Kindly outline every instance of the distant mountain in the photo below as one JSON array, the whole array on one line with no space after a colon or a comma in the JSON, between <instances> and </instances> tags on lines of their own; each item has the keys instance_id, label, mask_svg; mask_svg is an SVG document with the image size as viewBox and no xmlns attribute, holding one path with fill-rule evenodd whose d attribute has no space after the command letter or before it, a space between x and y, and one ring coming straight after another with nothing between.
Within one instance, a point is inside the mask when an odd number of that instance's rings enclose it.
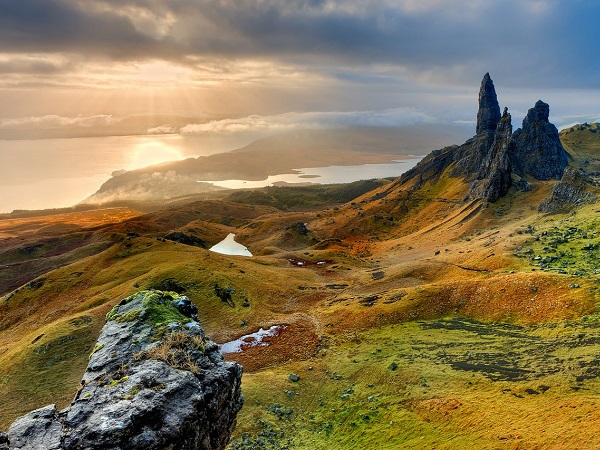
<instances>
[{"instance_id":1,"label":"distant mountain","mask_svg":"<svg viewBox=\"0 0 600 450\"><path fill-rule=\"evenodd\" d=\"M358 165L370 163L387 163L411 154L422 155L445 143L464 139L468 132L464 126L432 125L417 125L397 128L361 127L333 130L314 130L296 131L260 139L238 150L147 167L117 175L105 182L95 194L82 203L103 204L118 201L153 201L210 191L216 188L207 182L230 179L251 180L264 180L270 175L294 173L295 169L310 167L324 167L334 165ZM312 183L319 179L311 179Z\"/></svg>"}]
</instances>

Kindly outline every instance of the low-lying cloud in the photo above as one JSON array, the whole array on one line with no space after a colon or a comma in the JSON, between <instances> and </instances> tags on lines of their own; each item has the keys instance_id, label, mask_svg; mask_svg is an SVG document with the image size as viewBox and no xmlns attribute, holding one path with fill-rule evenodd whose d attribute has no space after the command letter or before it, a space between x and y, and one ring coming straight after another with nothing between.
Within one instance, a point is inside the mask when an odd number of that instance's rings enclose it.
<instances>
[{"instance_id":1,"label":"low-lying cloud","mask_svg":"<svg viewBox=\"0 0 600 450\"><path fill-rule=\"evenodd\" d=\"M111 115L98 115L84 116L68 117L56 115L47 115L43 116L34 116L17 118L0 120L0 129L43 129L80 128L105 127L119 123L121 119L115 118Z\"/></svg>"},{"instance_id":2,"label":"low-lying cloud","mask_svg":"<svg viewBox=\"0 0 600 450\"><path fill-rule=\"evenodd\" d=\"M179 131L184 134L221 133L270 132L283 132L301 129L331 129L352 126L371 126L394 127L434 121L433 117L423 112L410 108L396 108L379 111L324 112L288 113L268 116L256 115L233 119L225 119L209 121L204 123L189 124L183 127ZM152 130L161 130L165 127L158 127Z\"/></svg>"}]
</instances>

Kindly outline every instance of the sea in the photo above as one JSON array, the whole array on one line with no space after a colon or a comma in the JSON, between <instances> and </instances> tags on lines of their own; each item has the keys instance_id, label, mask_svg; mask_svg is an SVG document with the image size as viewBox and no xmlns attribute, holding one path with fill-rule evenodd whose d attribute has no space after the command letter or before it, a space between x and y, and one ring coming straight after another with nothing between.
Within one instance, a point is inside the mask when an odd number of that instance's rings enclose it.
<instances>
[{"instance_id":1,"label":"sea","mask_svg":"<svg viewBox=\"0 0 600 450\"><path fill-rule=\"evenodd\" d=\"M234 138L205 138L194 136L171 134L173 135L146 135L24 140L0 140L0 213L10 212L16 209L41 209L67 207L77 204L98 190L101 185L112 176L113 172L138 168L154 164L229 151L247 144Z\"/></svg>"},{"instance_id":2,"label":"sea","mask_svg":"<svg viewBox=\"0 0 600 450\"><path fill-rule=\"evenodd\" d=\"M250 143L234 136L212 137L173 134L169 135L116 136L25 140L0 140L0 213L7 213L16 210L34 210L67 207L76 205L95 192L117 171L130 170L164 162L230 151ZM290 183L344 183L361 179L397 176L414 166L421 157L411 157L407 159L387 164L372 164L357 166L335 166L324 168L300 168L297 174L275 175L261 182L253 182L242 180L228 180L214 184L230 188L245 188Z\"/></svg>"}]
</instances>

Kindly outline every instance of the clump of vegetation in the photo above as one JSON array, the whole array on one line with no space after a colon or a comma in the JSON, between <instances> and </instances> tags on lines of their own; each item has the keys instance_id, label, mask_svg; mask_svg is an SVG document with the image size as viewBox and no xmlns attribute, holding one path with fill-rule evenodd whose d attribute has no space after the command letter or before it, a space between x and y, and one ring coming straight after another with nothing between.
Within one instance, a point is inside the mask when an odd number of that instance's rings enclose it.
<instances>
[{"instance_id":1,"label":"clump of vegetation","mask_svg":"<svg viewBox=\"0 0 600 450\"><path fill-rule=\"evenodd\" d=\"M117 319L116 318L119 314L119 307L125 305L129 303L139 296L145 293L145 291L143 292L137 293L130 296L122 300L116 305L107 313L106 318L107 321L113 320Z\"/></svg>"},{"instance_id":2,"label":"clump of vegetation","mask_svg":"<svg viewBox=\"0 0 600 450\"><path fill-rule=\"evenodd\" d=\"M106 374L99 380L99 384L110 387L115 387L120 384L128 380L129 378L129 364L122 364L111 374Z\"/></svg>"},{"instance_id":3,"label":"clump of vegetation","mask_svg":"<svg viewBox=\"0 0 600 450\"><path fill-rule=\"evenodd\" d=\"M145 309L145 320L155 326L159 326L166 323L176 322L183 324L190 322L190 318L185 316L176 308L171 305L172 301L179 298L178 294L171 292L153 291L149 291L143 296L142 305Z\"/></svg>"},{"instance_id":4,"label":"clump of vegetation","mask_svg":"<svg viewBox=\"0 0 600 450\"><path fill-rule=\"evenodd\" d=\"M137 320L142 312L143 311L138 309L138 310L129 311L129 312L119 315L115 319L117 323L129 322Z\"/></svg>"},{"instance_id":5,"label":"clump of vegetation","mask_svg":"<svg viewBox=\"0 0 600 450\"><path fill-rule=\"evenodd\" d=\"M272 423L259 418L256 423L260 429L255 436L251 436L249 433L245 433L238 439L233 439L230 445L233 450L252 450L256 449L271 450L278 450L288 448L292 444L290 439L285 440L285 435L283 431L277 428Z\"/></svg>"},{"instance_id":6,"label":"clump of vegetation","mask_svg":"<svg viewBox=\"0 0 600 450\"><path fill-rule=\"evenodd\" d=\"M151 290L138 293L124 299L109 312L106 317L107 321L114 320L118 323L128 322L137 320L143 315L144 320L156 327L168 323L174 322L182 324L190 322L190 318L185 316L176 308L171 305L172 301L180 298L179 294L172 292L157 291ZM142 295L142 305L144 309L137 309L122 313L120 313L120 307L129 303Z\"/></svg>"},{"instance_id":7,"label":"clump of vegetation","mask_svg":"<svg viewBox=\"0 0 600 450\"><path fill-rule=\"evenodd\" d=\"M103 348L104 348L104 344L100 343L97 343L94 348L92 352L90 353L89 357L91 358L92 355L99 351Z\"/></svg>"},{"instance_id":8,"label":"clump of vegetation","mask_svg":"<svg viewBox=\"0 0 600 450\"><path fill-rule=\"evenodd\" d=\"M122 397L123 400L132 400L140 391L142 387L139 385L134 385L128 392L125 396Z\"/></svg>"},{"instance_id":9,"label":"clump of vegetation","mask_svg":"<svg viewBox=\"0 0 600 450\"><path fill-rule=\"evenodd\" d=\"M174 292L180 294L186 292L187 288L173 278L167 278L153 284L151 287L156 290L163 291L167 291Z\"/></svg>"},{"instance_id":10,"label":"clump of vegetation","mask_svg":"<svg viewBox=\"0 0 600 450\"><path fill-rule=\"evenodd\" d=\"M204 337L199 335L191 336L180 331L176 331L167 335L161 343L148 350L141 351L135 356L136 360L151 359L162 361L177 369L186 370L198 375L200 369L196 362L198 352L204 353L206 348L206 341Z\"/></svg>"},{"instance_id":11,"label":"clump of vegetation","mask_svg":"<svg viewBox=\"0 0 600 450\"><path fill-rule=\"evenodd\" d=\"M235 307L235 304L232 298L233 290L231 287L223 288L218 284L215 284L214 291L218 298L219 297L221 301L229 306L234 307Z\"/></svg>"}]
</instances>

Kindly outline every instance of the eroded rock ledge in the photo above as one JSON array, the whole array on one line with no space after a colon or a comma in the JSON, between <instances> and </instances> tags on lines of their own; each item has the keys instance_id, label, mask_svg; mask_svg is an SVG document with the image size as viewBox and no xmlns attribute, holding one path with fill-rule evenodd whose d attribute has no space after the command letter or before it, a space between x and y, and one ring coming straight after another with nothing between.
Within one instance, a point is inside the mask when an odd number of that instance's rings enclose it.
<instances>
[{"instance_id":1,"label":"eroded rock ledge","mask_svg":"<svg viewBox=\"0 0 600 450\"><path fill-rule=\"evenodd\" d=\"M118 449L170 449L175 450L224 449L235 426L237 413L242 407L241 383L242 367L235 363L223 361L216 344L208 338L196 320L196 307L185 297L171 292L143 291L125 299L110 312L81 382L81 386L70 407L58 412L54 404L41 408L17 419L10 427L7 436L0 432L0 448L31 450Z\"/></svg>"}]
</instances>

